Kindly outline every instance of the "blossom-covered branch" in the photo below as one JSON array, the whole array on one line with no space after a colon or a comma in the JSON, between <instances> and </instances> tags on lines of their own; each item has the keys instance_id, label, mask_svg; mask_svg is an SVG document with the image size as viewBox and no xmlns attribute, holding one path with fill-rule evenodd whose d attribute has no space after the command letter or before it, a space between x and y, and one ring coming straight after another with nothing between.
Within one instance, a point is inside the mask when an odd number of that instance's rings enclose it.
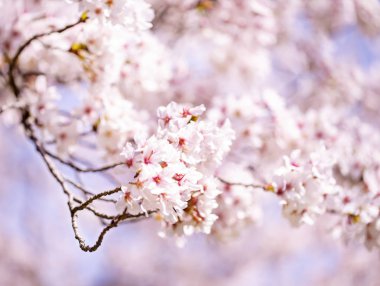
<instances>
[{"instance_id":1,"label":"blossom-covered branch","mask_svg":"<svg viewBox=\"0 0 380 286\"><path fill-rule=\"evenodd\" d=\"M178 242L195 233L205 233L224 240L235 236L252 223L259 222L261 215L261 196L276 196L285 218L294 226L312 224L327 217L326 229L345 241L360 241L370 249L380 247L380 141L377 111L380 107L379 52L368 50L369 63L355 62L339 41L339 35L354 26L357 39L377 45L380 32L380 4L374 0L322 1L281 0L275 1L253 0L184 1L170 0L78 0L50 2L18 0L0 2L1 13L7 16L0 20L0 45L2 49L0 61L0 120L21 128L67 197L73 230L82 250L96 251L108 231L124 223L155 217L160 224L160 235L175 237ZM104 225L94 245L88 245L79 234L76 217L83 211L89 211ZM109 214L109 207L117 209L117 214Z\"/></svg>"}]
</instances>

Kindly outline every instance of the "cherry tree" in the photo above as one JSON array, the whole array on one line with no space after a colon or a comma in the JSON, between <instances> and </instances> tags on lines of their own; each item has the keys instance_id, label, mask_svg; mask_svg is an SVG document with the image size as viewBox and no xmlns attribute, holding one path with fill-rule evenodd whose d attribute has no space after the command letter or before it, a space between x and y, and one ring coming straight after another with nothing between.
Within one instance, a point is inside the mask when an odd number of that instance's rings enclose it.
<instances>
[{"instance_id":1,"label":"cherry tree","mask_svg":"<svg viewBox=\"0 0 380 286\"><path fill-rule=\"evenodd\" d=\"M340 47L339 36L354 32L357 40L379 47L380 5L376 0L363 1L239 0L81 0L75 1L1 0L0 44L2 52L0 60L0 119L25 135L66 197L72 229L82 251L96 251L109 231L123 224L152 219L157 220L159 236L173 237L179 245L195 233L203 233L222 240L232 239L250 224L259 222L263 213L258 193L267 192L277 197L284 217L295 227L325 220L325 231L347 242L360 242L369 249L380 248L380 137L379 130L380 86L377 48L367 51L367 62L360 62ZM77 223L83 213L91 213L103 226L94 244L87 244Z\"/></svg>"}]
</instances>

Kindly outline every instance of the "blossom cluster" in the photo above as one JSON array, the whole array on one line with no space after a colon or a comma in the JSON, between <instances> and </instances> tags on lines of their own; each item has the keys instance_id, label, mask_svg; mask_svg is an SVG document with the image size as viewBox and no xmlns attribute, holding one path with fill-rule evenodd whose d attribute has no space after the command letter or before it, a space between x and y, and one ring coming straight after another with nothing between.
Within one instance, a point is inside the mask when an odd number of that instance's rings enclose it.
<instances>
[{"instance_id":1,"label":"blossom cluster","mask_svg":"<svg viewBox=\"0 0 380 286\"><path fill-rule=\"evenodd\" d=\"M85 13L90 19L94 18L100 21L108 21L113 24L117 25L121 25L132 31L139 31L148 29L152 27L151 21L154 19L154 12L146 1L142 0L93 0L78 0L79 4L79 9Z\"/></svg>"},{"instance_id":2,"label":"blossom cluster","mask_svg":"<svg viewBox=\"0 0 380 286\"><path fill-rule=\"evenodd\" d=\"M191 108L178 105L172 101L168 106L159 108L157 112L159 128L156 134L148 138L135 138L135 144L127 143L122 153L128 168L127 177L127 183L122 189L124 194L119 201L119 208L127 207L129 213L134 214L155 212L158 219L162 219L164 226L177 235L189 235L196 231L199 232L210 233L211 227L217 218L213 210L217 207L216 197L221 193L218 187L218 181L214 174L217 167L229 150L234 137L234 133L227 122L219 127L214 123L201 120L201 116L206 109L203 105Z\"/></svg>"},{"instance_id":3,"label":"blossom cluster","mask_svg":"<svg viewBox=\"0 0 380 286\"><path fill-rule=\"evenodd\" d=\"M380 248L380 182L379 123L377 111L380 107L379 54L380 17L378 1L279 0L270 2L261 0L107 0L33 1L1 1L0 38L0 104L26 107L30 117L28 121L43 147L62 162L90 166L122 162L124 168L108 170L105 176L124 190L118 206L132 215L154 216L162 222L164 232L182 236L198 232L209 233L221 238L233 237L252 223L259 223L262 211L259 190L266 196L275 195L287 219L295 226L315 223L327 217L326 229L345 241L361 241L369 248ZM19 125L26 113L15 108L0 115L9 123ZM366 54L357 56L355 45L346 45L349 40L369 46ZM154 114L157 109L158 124Z\"/></svg>"}]
</instances>

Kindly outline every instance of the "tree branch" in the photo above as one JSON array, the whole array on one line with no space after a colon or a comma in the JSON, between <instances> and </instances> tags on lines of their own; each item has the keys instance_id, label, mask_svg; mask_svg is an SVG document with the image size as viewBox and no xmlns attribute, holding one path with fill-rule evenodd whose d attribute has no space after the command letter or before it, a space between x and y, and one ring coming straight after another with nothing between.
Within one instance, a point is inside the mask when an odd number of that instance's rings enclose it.
<instances>
[{"instance_id":1,"label":"tree branch","mask_svg":"<svg viewBox=\"0 0 380 286\"><path fill-rule=\"evenodd\" d=\"M117 193L121 191L121 187L118 187L112 190L103 192L95 195L90 198L86 201L80 205L76 207L71 210L73 216L74 215L79 211L85 209L90 204L94 201L104 197L107 196Z\"/></svg>"},{"instance_id":2,"label":"tree branch","mask_svg":"<svg viewBox=\"0 0 380 286\"><path fill-rule=\"evenodd\" d=\"M235 186L240 186L248 188L254 188L261 189L265 190L266 189L265 186L252 184L248 184L236 182L230 182L223 179L219 177L218 176L218 180L223 183L228 185Z\"/></svg>"},{"instance_id":3,"label":"tree branch","mask_svg":"<svg viewBox=\"0 0 380 286\"><path fill-rule=\"evenodd\" d=\"M43 33L38 34L32 37L19 47L12 59L9 66L8 75L9 79L9 83L14 94L16 98L19 98L20 94L20 90L16 83L15 76L15 72L17 65L18 60L21 55L26 48L33 42L36 40L41 38L47 36L57 33L61 33L74 27L81 23L83 23L86 21L86 17L82 17L74 23L68 25L62 28Z\"/></svg>"},{"instance_id":4,"label":"tree branch","mask_svg":"<svg viewBox=\"0 0 380 286\"><path fill-rule=\"evenodd\" d=\"M77 189L84 193L86 195L92 196L96 195L96 194L86 189L81 185L80 184L73 181L67 178L65 178L65 181L73 186ZM112 199L100 198L98 200L106 202L116 203L117 201Z\"/></svg>"},{"instance_id":5,"label":"tree branch","mask_svg":"<svg viewBox=\"0 0 380 286\"><path fill-rule=\"evenodd\" d=\"M86 244L85 240L80 236L78 231L77 220L76 222L77 215L73 215L72 218L72 224L75 236L79 243L80 248L84 251L87 252L93 252L97 250L100 246L107 232L113 228L118 227L119 223L128 219L137 219L148 215L144 213L143 213L136 215L131 215L127 214L127 207L123 212L123 213L115 217L107 226L103 228L96 241L94 245L90 246L91 245Z\"/></svg>"},{"instance_id":6,"label":"tree branch","mask_svg":"<svg viewBox=\"0 0 380 286\"><path fill-rule=\"evenodd\" d=\"M116 163L109 165L104 166L95 168L82 168L75 164L75 163L65 160L57 155L45 149L45 153L52 158L65 165L69 167L70 167L76 171L86 173L90 173L108 171L106 170L112 169L118 166L125 165L125 163L121 162Z\"/></svg>"},{"instance_id":7,"label":"tree branch","mask_svg":"<svg viewBox=\"0 0 380 286\"><path fill-rule=\"evenodd\" d=\"M90 204L97 200L104 200L104 197L114 194L121 191L121 186L112 190L93 195L84 202L73 195L66 185L68 183L88 194L90 192L86 190L81 186L65 178L54 165L52 159L56 160L70 167L79 172L102 172L124 163L119 163L99 168L83 169L70 162L68 162L46 150L35 134L32 124L32 118L28 106L20 106L22 113L22 118L21 123L24 128L24 132L33 144L37 151L39 153L51 174L61 187L64 193L68 198L68 206L70 211L72 226L75 236L79 243L80 247L83 251L94 251L99 248L107 232L111 229L118 226L121 221L131 220L149 216L153 212L144 213L133 215L127 213L127 207L121 215L111 216L100 212L90 207ZM97 239L96 243L92 246L87 245L84 240L79 234L76 221L79 211L87 210L91 212L102 221L105 225ZM34 41L43 37L56 33L61 33L81 23L85 22L87 17L82 16L78 21L74 23L57 30L53 30L49 32L35 35L20 46L11 60L9 65L8 76L9 84L16 99L20 99L21 90L17 85L15 78L15 74L17 70L17 63L23 51ZM111 221L108 224L104 223L103 219ZM6 110L3 106L0 113ZM74 206L74 202L80 205Z\"/></svg>"}]
</instances>

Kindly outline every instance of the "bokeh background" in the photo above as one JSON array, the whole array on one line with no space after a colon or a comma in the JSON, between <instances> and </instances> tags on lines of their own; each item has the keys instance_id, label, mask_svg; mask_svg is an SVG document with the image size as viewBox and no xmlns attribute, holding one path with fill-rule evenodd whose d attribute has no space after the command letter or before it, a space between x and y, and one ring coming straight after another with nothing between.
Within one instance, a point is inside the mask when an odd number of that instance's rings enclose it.
<instances>
[{"instance_id":1,"label":"bokeh background","mask_svg":"<svg viewBox=\"0 0 380 286\"><path fill-rule=\"evenodd\" d=\"M336 241L318 225L313 227L306 226L296 229L292 228L281 216L278 200L265 193L261 197L264 213L261 225L255 225L245 230L239 237L227 242L219 242L203 236L196 236L189 239L183 248L179 248L171 239L163 239L158 236L159 225L154 221L148 221L121 226L111 231L100 248L94 253L86 253L81 251L73 235L64 196L29 143L17 128L1 125L0 130L0 269L0 285L87 285L106 286L129 285L341 285L379 285L379 254L375 251L370 253L361 246L352 245L344 246L341 241ZM94 239L100 226L95 223L87 225L88 233L84 233L89 240Z\"/></svg>"},{"instance_id":2,"label":"bokeh background","mask_svg":"<svg viewBox=\"0 0 380 286\"><path fill-rule=\"evenodd\" d=\"M263 210L261 223L249 227L231 241L220 242L202 235L191 237L183 247L178 247L172 239L163 239L158 236L159 224L152 220L125 225L112 230L106 237L101 247L94 254L81 251L74 237L64 195L29 142L18 128L5 120L0 123L0 286L54 285L93 285L97 286L148 285L198 285L242 286L249 285L362 285L375 286L380 285L380 256L376 250L369 252L361 245L344 245L342 241L335 241L326 229L322 219L314 227L304 226L295 229L282 217L278 200L270 194L257 194ZM364 38L356 27L348 27L334 34L335 55L360 64L365 72L377 66L380 52L378 40ZM100 228L98 223L89 219L83 232L88 241L94 241ZM283 81L287 87L302 77L302 73ZM369 117L375 122L379 118L376 112Z\"/></svg>"}]
</instances>

